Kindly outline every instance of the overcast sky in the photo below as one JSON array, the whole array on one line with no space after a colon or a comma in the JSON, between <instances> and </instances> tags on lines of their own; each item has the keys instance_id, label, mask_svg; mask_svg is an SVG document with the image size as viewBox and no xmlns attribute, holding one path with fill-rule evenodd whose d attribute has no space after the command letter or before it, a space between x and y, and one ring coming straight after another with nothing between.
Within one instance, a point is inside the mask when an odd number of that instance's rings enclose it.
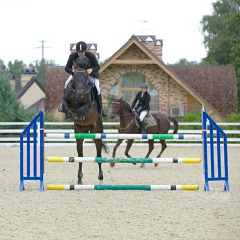
<instances>
[{"instance_id":1,"label":"overcast sky","mask_svg":"<svg viewBox=\"0 0 240 240\"><path fill-rule=\"evenodd\" d=\"M206 56L206 51L203 45L203 37L200 22L204 15L212 14L212 2L216 2L216 0L93 0L89 1L75 0L0 0L0 20L1 26L0 43L0 57L7 66L9 61L19 60L23 60L27 65L36 60L41 60L42 54L41 45L41 41L44 40L45 47L44 54L45 59L55 61L57 65L65 66L69 55L70 43L75 43L79 41L84 41L87 43L96 43L100 57L100 61L103 61L111 56L129 40L132 35L155 35L157 39L163 39L163 61L166 63L174 63L180 59L185 58L190 61L199 61Z\"/></svg>"}]
</instances>

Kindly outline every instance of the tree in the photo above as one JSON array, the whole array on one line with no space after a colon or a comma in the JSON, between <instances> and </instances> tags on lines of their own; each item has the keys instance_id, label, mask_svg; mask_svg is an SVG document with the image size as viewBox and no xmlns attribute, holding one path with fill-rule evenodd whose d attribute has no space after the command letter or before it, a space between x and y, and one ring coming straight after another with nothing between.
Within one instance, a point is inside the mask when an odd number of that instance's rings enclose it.
<instances>
[{"instance_id":1,"label":"tree","mask_svg":"<svg viewBox=\"0 0 240 240\"><path fill-rule=\"evenodd\" d=\"M200 64L195 61L188 61L187 59L183 58L173 64L168 64L166 65L173 66L197 66Z\"/></svg>"},{"instance_id":2,"label":"tree","mask_svg":"<svg viewBox=\"0 0 240 240\"><path fill-rule=\"evenodd\" d=\"M56 65L54 61L45 61L45 59L42 59L39 63L37 60L35 68L37 72L37 76L36 77L37 79L41 84L45 89L45 80L47 68L51 66L55 66ZM31 65L32 66L34 67L35 66Z\"/></svg>"},{"instance_id":3,"label":"tree","mask_svg":"<svg viewBox=\"0 0 240 240\"><path fill-rule=\"evenodd\" d=\"M2 71L4 72L0 72L0 121L3 122L16 122L27 121L31 120L33 116L33 112L28 110L24 109L23 105L17 100L15 92L12 91L11 88L8 75L6 71Z\"/></svg>"},{"instance_id":4,"label":"tree","mask_svg":"<svg viewBox=\"0 0 240 240\"><path fill-rule=\"evenodd\" d=\"M208 49L207 57L203 60L211 65L218 65L233 66L235 67L238 81L238 107L240 111L240 46L240 0L219 0L218 2L212 3L214 11L212 15L207 15L203 17L201 22L205 48Z\"/></svg>"},{"instance_id":5,"label":"tree","mask_svg":"<svg viewBox=\"0 0 240 240\"><path fill-rule=\"evenodd\" d=\"M6 65L5 67L4 63L2 59L0 59L0 72L6 70Z\"/></svg>"},{"instance_id":6,"label":"tree","mask_svg":"<svg viewBox=\"0 0 240 240\"><path fill-rule=\"evenodd\" d=\"M21 72L24 67L26 67L26 64L23 63L23 61L15 60L13 64L11 61L8 64L8 65L10 73L14 75L16 77L20 78L21 76Z\"/></svg>"}]
</instances>

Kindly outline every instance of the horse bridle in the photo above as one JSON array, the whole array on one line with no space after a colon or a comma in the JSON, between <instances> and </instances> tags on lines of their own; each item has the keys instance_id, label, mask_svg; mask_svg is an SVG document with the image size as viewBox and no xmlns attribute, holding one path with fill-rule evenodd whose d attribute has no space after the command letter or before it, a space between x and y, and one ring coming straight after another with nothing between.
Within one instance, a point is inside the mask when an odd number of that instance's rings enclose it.
<instances>
[{"instance_id":1,"label":"horse bridle","mask_svg":"<svg viewBox=\"0 0 240 240\"><path fill-rule=\"evenodd\" d=\"M134 120L134 117L128 124L126 127L123 127L119 126L120 133L121 132L122 132L128 128L129 127L130 127ZM113 113L117 116L121 116L119 117L123 116L132 115L132 113L126 114L118 114L114 112L111 113ZM120 105L122 104L118 102L114 102L111 104L116 104Z\"/></svg>"},{"instance_id":2,"label":"horse bridle","mask_svg":"<svg viewBox=\"0 0 240 240\"><path fill-rule=\"evenodd\" d=\"M111 112L113 113L117 116L124 116L133 115L133 113L125 114L118 114L115 112ZM122 104L118 102L114 102L111 104L117 104L121 105Z\"/></svg>"},{"instance_id":3,"label":"horse bridle","mask_svg":"<svg viewBox=\"0 0 240 240\"><path fill-rule=\"evenodd\" d=\"M75 93L76 95L80 95L82 96L90 92L91 88L92 87L88 85L89 80L88 77L88 73L86 77L87 80L84 86L85 87L77 88L76 85L74 89L71 85L72 84L68 84L69 89ZM80 71L76 69L73 71L79 72L77 73L82 73L88 71L86 70L82 70ZM78 91L78 89L82 90L80 94ZM75 86L75 83L74 84Z\"/></svg>"}]
</instances>

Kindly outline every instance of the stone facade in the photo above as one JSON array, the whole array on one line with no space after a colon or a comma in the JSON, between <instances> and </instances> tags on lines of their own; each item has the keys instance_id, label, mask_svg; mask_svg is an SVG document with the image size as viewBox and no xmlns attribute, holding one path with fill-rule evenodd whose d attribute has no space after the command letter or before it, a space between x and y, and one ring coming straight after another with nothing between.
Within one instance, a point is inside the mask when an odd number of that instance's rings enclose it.
<instances>
[{"instance_id":1,"label":"stone facade","mask_svg":"<svg viewBox=\"0 0 240 240\"><path fill-rule=\"evenodd\" d=\"M183 106L185 113L189 111L188 106L194 103L200 111L202 105L196 101L192 101L193 97L184 89L178 84L165 72L157 65L153 64L154 65L111 65L101 73L100 81L101 89L103 96L103 102L106 107L107 105L107 101L106 97L111 88L118 83L122 76L127 73L139 73L145 76L145 79L151 82L151 83L158 92L159 94L159 112L170 115L170 110L172 106ZM133 56L137 58L143 58L142 54L138 55L133 51ZM128 51L128 55L131 60L131 56L130 51Z\"/></svg>"}]
</instances>

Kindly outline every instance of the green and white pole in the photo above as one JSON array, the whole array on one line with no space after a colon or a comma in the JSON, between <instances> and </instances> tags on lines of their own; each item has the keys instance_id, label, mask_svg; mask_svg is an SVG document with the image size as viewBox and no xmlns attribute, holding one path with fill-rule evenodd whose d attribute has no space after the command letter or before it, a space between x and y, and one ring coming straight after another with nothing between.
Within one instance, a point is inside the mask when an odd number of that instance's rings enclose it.
<instances>
[{"instance_id":1,"label":"green and white pole","mask_svg":"<svg viewBox=\"0 0 240 240\"><path fill-rule=\"evenodd\" d=\"M200 163L202 159L198 158L113 158L95 157L47 157L46 156L45 161L50 162L87 162L106 163L178 163L191 164Z\"/></svg>"},{"instance_id":2,"label":"green and white pole","mask_svg":"<svg viewBox=\"0 0 240 240\"><path fill-rule=\"evenodd\" d=\"M187 191L199 190L199 186L197 185L47 185L47 190L144 190L148 191L153 190L189 190Z\"/></svg>"}]
</instances>

